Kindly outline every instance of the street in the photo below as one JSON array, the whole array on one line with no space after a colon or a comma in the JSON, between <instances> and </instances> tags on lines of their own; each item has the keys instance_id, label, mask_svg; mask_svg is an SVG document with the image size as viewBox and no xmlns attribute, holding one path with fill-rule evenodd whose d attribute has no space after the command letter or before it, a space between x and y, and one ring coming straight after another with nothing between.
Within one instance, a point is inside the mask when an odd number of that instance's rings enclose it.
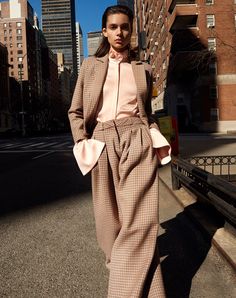
<instances>
[{"instance_id":1,"label":"street","mask_svg":"<svg viewBox=\"0 0 236 298\"><path fill-rule=\"evenodd\" d=\"M105 298L106 294L108 274L104 265L104 257L97 245L94 226L90 181L90 176L82 177L72 154L72 141L70 135L65 135L48 138L0 140L0 158L1 170L0 174L1 192L0 231L0 297L22 297L26 298L39 297L64 297ZM187 216L184 211L161 183L160 186L160 233L158 240L164 278L168 297L195 297L236 297L235 280L235 274L232 269L219 255L214 247L211 247L210 239L205 238ZM231 138L229 148L233 147Z\"/></svg>"}]
</instances>

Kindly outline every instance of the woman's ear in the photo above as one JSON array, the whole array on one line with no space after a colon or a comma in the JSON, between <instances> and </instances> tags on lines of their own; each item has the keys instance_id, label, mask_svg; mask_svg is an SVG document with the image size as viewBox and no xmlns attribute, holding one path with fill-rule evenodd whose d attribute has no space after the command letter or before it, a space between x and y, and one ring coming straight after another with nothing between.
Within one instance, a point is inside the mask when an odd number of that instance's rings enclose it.
<instances>
[{"instance_id":1,"label":"woman's ear","mask_svg":"<svg viewBox=\"0 0 236 298\"><path fill-rule=\"evenodd\" d=\"M107 31L105 27L104 29L103 27L102 32L105 38L106 36L107 38Z\"/></svg>"}]
</instances>

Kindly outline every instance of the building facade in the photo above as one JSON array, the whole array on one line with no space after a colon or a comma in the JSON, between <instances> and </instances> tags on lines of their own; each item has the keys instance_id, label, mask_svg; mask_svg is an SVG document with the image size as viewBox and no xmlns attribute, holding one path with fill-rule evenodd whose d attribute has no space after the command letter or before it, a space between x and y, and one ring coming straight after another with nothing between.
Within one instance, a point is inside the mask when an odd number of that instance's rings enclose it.
<instances>
[{"instance_id":1,"label":"building facade","mask_svg":"<svg viewBox=\"0 0 236 298\"><path fill-rule=\"evenodd\" d=\"M76 41L77 57L77 65L78 73L79 75L80 67L84 59L83 41L83 35L81 27L79 23L80 22L76 22Z\"/></svg>"},{"instance_id":2,"label":"building facade","mask_svg":"<svg viewBox=\"0 0 236 298\"><path fill-rule=\"evenodd\" d=\"M97 31L93 32L88 32L87 35L87 40L88 52L88 56L93 56L95 53L99 45L102 40L102 32L100 31Z\"/></svg>"},{"instance_id":3,"label":"building facade","mask_svg":"<svg viewBox=\"0 0 236 298\"><path fill-rule=\"evenodd\" d=\"M34 23L33 16L33 9L27 0L8 0L0 3L0 42L4 44L7 48L8 54L9 74L10 84L10 89L15 91L11 93L11 110L13 118L20 124L20 118L27 118L30 122L31 112L32 110L38 95L37 68L35 56L36 54L35 31L33 27ZM23 131L25 121L22 120L21 126Z\"/></svg>"},{"instance_id":4,"label":"building facade","mask_svg":"<svg viewBox=\"0 0 236 298\"><path fill-rule=\"evenodd\" d=\"M0 43L0 95L0 133L6 131L6 130L11 128L10 105L10 96L9 79L8 66L9 68L8 59L8 52L6 46Z\"/></svg>"},{"instance_id":5,"label":"building facade","mask_svg":"<svg viewBox=\"0 0 236 298\"><path fill-rule=\"evenodd\" d=\"M66 67L70 70L72 74L77 75L77 63L76 40L75 13L75 0L42 0L42 26L43 32L46 38L47 43L49 47L55 54L61 52L64 54Z\"/></svg>"},{"instance_id":6,"label":"building facade","mask_svg":"<svg viewBox=\"0 0 236 298\"><path fill-rule=\"evenodd\" d=\"M128 6L133 12L134 10L134 0L118 0L117 3L119 5L123 5Z\"/></svg>"},{"instance_id":7,"label":"building facade","mask_svg":"<svg viewBox=\"0 0 236 298\"><path fill-rule=\"evenodd\" d=\"M154 88L153 109L156 113L171 115L177 117L180 129L184 131L194 129L209 131L220 131L224 132L236 130L236 36L235 32L236 24L236 1L227 0L223 2L211 0L171 0L149 1L137 0L135 7L137 13L139 32L145 32L146 43L141 47L141 58L150 62L152 66L154 75Z\"/></svg>"}]
</instances>

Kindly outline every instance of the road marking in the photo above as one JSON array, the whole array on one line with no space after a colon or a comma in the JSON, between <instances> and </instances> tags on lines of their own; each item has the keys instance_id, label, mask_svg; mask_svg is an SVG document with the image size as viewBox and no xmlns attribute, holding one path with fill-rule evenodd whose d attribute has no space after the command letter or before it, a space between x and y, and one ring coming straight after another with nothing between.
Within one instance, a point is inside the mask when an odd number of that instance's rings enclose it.
<instances>
[{"instance_id":1,"label":"road marking","mask_svg":"<svg viewBox=\"0 0 236 298\"><path fill-rule=\"evenodd\" d=\"M32 144L32 143L28 145L23 144L25 145L23 146L19 146L17 147L24 148L30 148L28 147L32 148L30 147L36 147L42 144L46 144L44 142L40 142L42 143Z\"/></svg>"},{"instance_id":2,"label":"road marking","mask_svg":"<svg viewBox=\"0 0 236 298\"><path fill-rule=\"evenodd\" d=\"M58 144L58 142L53 142L49 143L51 142L45 144L45 143L44 141L43 145L40 145L37 147L42 148L49 147L53 145Z\"/></svg>"},{"instance_id":3,"label":"road marking","mask_svg":"<svg viewBox=\"0 0 236 298\"><path fill-rule=\"evenodd\" d=\"M49 151L51 152L47 152L45 153L32 158L33 160L36 159L46 156L50 154L54 153L54 151Z\"/></svg>"}]
</instances>

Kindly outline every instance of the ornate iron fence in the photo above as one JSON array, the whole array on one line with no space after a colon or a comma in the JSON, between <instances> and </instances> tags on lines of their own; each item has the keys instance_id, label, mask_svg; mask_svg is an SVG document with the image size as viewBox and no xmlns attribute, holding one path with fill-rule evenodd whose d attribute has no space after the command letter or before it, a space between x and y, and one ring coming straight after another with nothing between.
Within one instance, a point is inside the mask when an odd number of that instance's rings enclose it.
<instances>
[{"instance_id":1,"label":"ornate iron fence","mask_svg":"<svg viewBox=\"0 0 236 298\"><path fill-rule=\"evenodd\" d=\"M224 156L195 156L188 159L187 159L190 163L207 171L222 178L226 179L230 182L236 182L236 155L226 155Z\"/></svg>"},{"instance_id":2,"label":"ornate iron fence","mask_svg":"<svg viewBox=\"0 0 236 298\"><path fill-rule=\"evenodd\" d=\"M202 169L197 166L190 163L190 161L179 158L172 161L171 165L172 179L172 186L173 190L177 190L183 185L189 189L192 192L199 198L206 201L216 208L228 221L236 227L236 186L229 182L217 176Z\"/></svg>"}]
</instances>

